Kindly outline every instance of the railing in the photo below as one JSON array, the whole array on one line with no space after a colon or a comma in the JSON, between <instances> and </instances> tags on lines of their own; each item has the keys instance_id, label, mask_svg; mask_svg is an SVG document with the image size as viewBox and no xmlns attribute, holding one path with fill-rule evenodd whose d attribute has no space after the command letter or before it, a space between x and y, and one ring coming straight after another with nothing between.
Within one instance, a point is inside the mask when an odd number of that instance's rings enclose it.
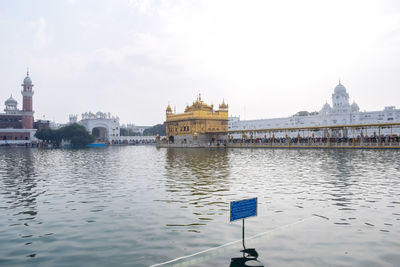
<instances>
[{"instance_id":1,"label":"railing","mask_svg":"<svg viewBox=\"0 0 400 267\"><path fill-rule=\"evenodd\" d=\"M28 143L32 143L31 142L30 140L0 140L0 145L24 145Z\"/></svg>"},{"instance_id":2,"label":"railing","mask_svg":"<svg viewBox=\"0 0 400 267\"><path fill-rule=\"evenodd\" d=\"M274 141L270 142L240 141L229 142L227 145L229 147L265 147L288 148L353 148L351 147L358 148L400 148L400 141L395 141L367 142L359 140L349 140L351 141L341 142L334 141L318 142L313 141L307 142L282 142Z\"/></svg>"}]
</instances>

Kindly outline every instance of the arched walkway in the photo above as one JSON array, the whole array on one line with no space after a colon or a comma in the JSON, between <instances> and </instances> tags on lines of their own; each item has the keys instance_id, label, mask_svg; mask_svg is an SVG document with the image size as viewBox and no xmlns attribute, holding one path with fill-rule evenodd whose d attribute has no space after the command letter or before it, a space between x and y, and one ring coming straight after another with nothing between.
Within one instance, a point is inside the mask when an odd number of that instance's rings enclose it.
<instances>
[{"instance_id":1,"label":"arched walkway","mask_svg":"<svg viewBox=\"0 0 400 267\"><path fill-rule=\"evenodd\" d=\"M104 127L93 127L91 134L95 136L97 141L99 141L103 142L108 141L108 136L107 129Z\"/></svg>"}]
</instances>

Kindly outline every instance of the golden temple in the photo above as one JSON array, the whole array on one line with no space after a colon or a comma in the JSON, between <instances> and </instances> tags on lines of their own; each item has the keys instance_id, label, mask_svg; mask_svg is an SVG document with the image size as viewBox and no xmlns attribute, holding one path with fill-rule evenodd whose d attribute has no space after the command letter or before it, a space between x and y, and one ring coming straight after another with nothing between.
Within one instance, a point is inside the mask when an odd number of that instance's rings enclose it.
<instances>
[{"instance_id":1,"label":"golden temple","mask_svg":"<svg viewBox=\"0 0 400 267\"><path fill-rule=\"evenodd\" d=\"M206 104L199 95L196 100L191 106L187 105L185 109L184 113L174 113L170 105L169 104L166 110L166 131L168 144L187 144L200 145L206 143L211 144L215 142L218 143L225 143L227 139L228 125L228 105L223 101L219 106L219 110L214 110L214 106Z\"/></svg>"}]
</instances>

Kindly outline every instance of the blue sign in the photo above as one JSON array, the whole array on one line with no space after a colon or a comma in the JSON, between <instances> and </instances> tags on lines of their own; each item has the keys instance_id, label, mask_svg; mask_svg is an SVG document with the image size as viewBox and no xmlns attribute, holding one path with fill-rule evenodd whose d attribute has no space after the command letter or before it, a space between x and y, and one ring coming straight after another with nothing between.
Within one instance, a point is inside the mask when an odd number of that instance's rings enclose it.
<instances>
[{"instance_id":1,"label":"blue sign","mask_svg":"<svg viewBox=\"0 0 400 267\"><path fill-rule=\"evenodd\" d=\"M231 222L236 220L243 219L248 217L257 216L257 198L251 198L253 199L248 199L237 201L232 201L230 204L230 220Z\"/></svg>"}]
</instances>

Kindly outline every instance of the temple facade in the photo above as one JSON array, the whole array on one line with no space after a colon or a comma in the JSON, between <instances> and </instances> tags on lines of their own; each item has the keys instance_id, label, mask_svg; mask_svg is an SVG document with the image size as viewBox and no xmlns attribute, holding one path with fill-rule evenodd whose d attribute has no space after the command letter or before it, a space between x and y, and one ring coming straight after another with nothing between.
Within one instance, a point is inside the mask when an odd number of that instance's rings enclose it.
<instances>
[{"instance_id":1,"label":"temple facade","mask_svg":"<svg viewBox=\"0 0 400 267\"><path fill-rule=\"evenodd\" d=\"M218 144L226 142L228 129L228 105L223 101L219 106L219 110L214 110L214 105L209 105L202 101L200 94L194 103L191 106L187 105L183 113L174 113L170 105L169 104L166 110L166 128L167 142L170 144L182 144L195 145Z\"/></svg>"}]
</instances>

